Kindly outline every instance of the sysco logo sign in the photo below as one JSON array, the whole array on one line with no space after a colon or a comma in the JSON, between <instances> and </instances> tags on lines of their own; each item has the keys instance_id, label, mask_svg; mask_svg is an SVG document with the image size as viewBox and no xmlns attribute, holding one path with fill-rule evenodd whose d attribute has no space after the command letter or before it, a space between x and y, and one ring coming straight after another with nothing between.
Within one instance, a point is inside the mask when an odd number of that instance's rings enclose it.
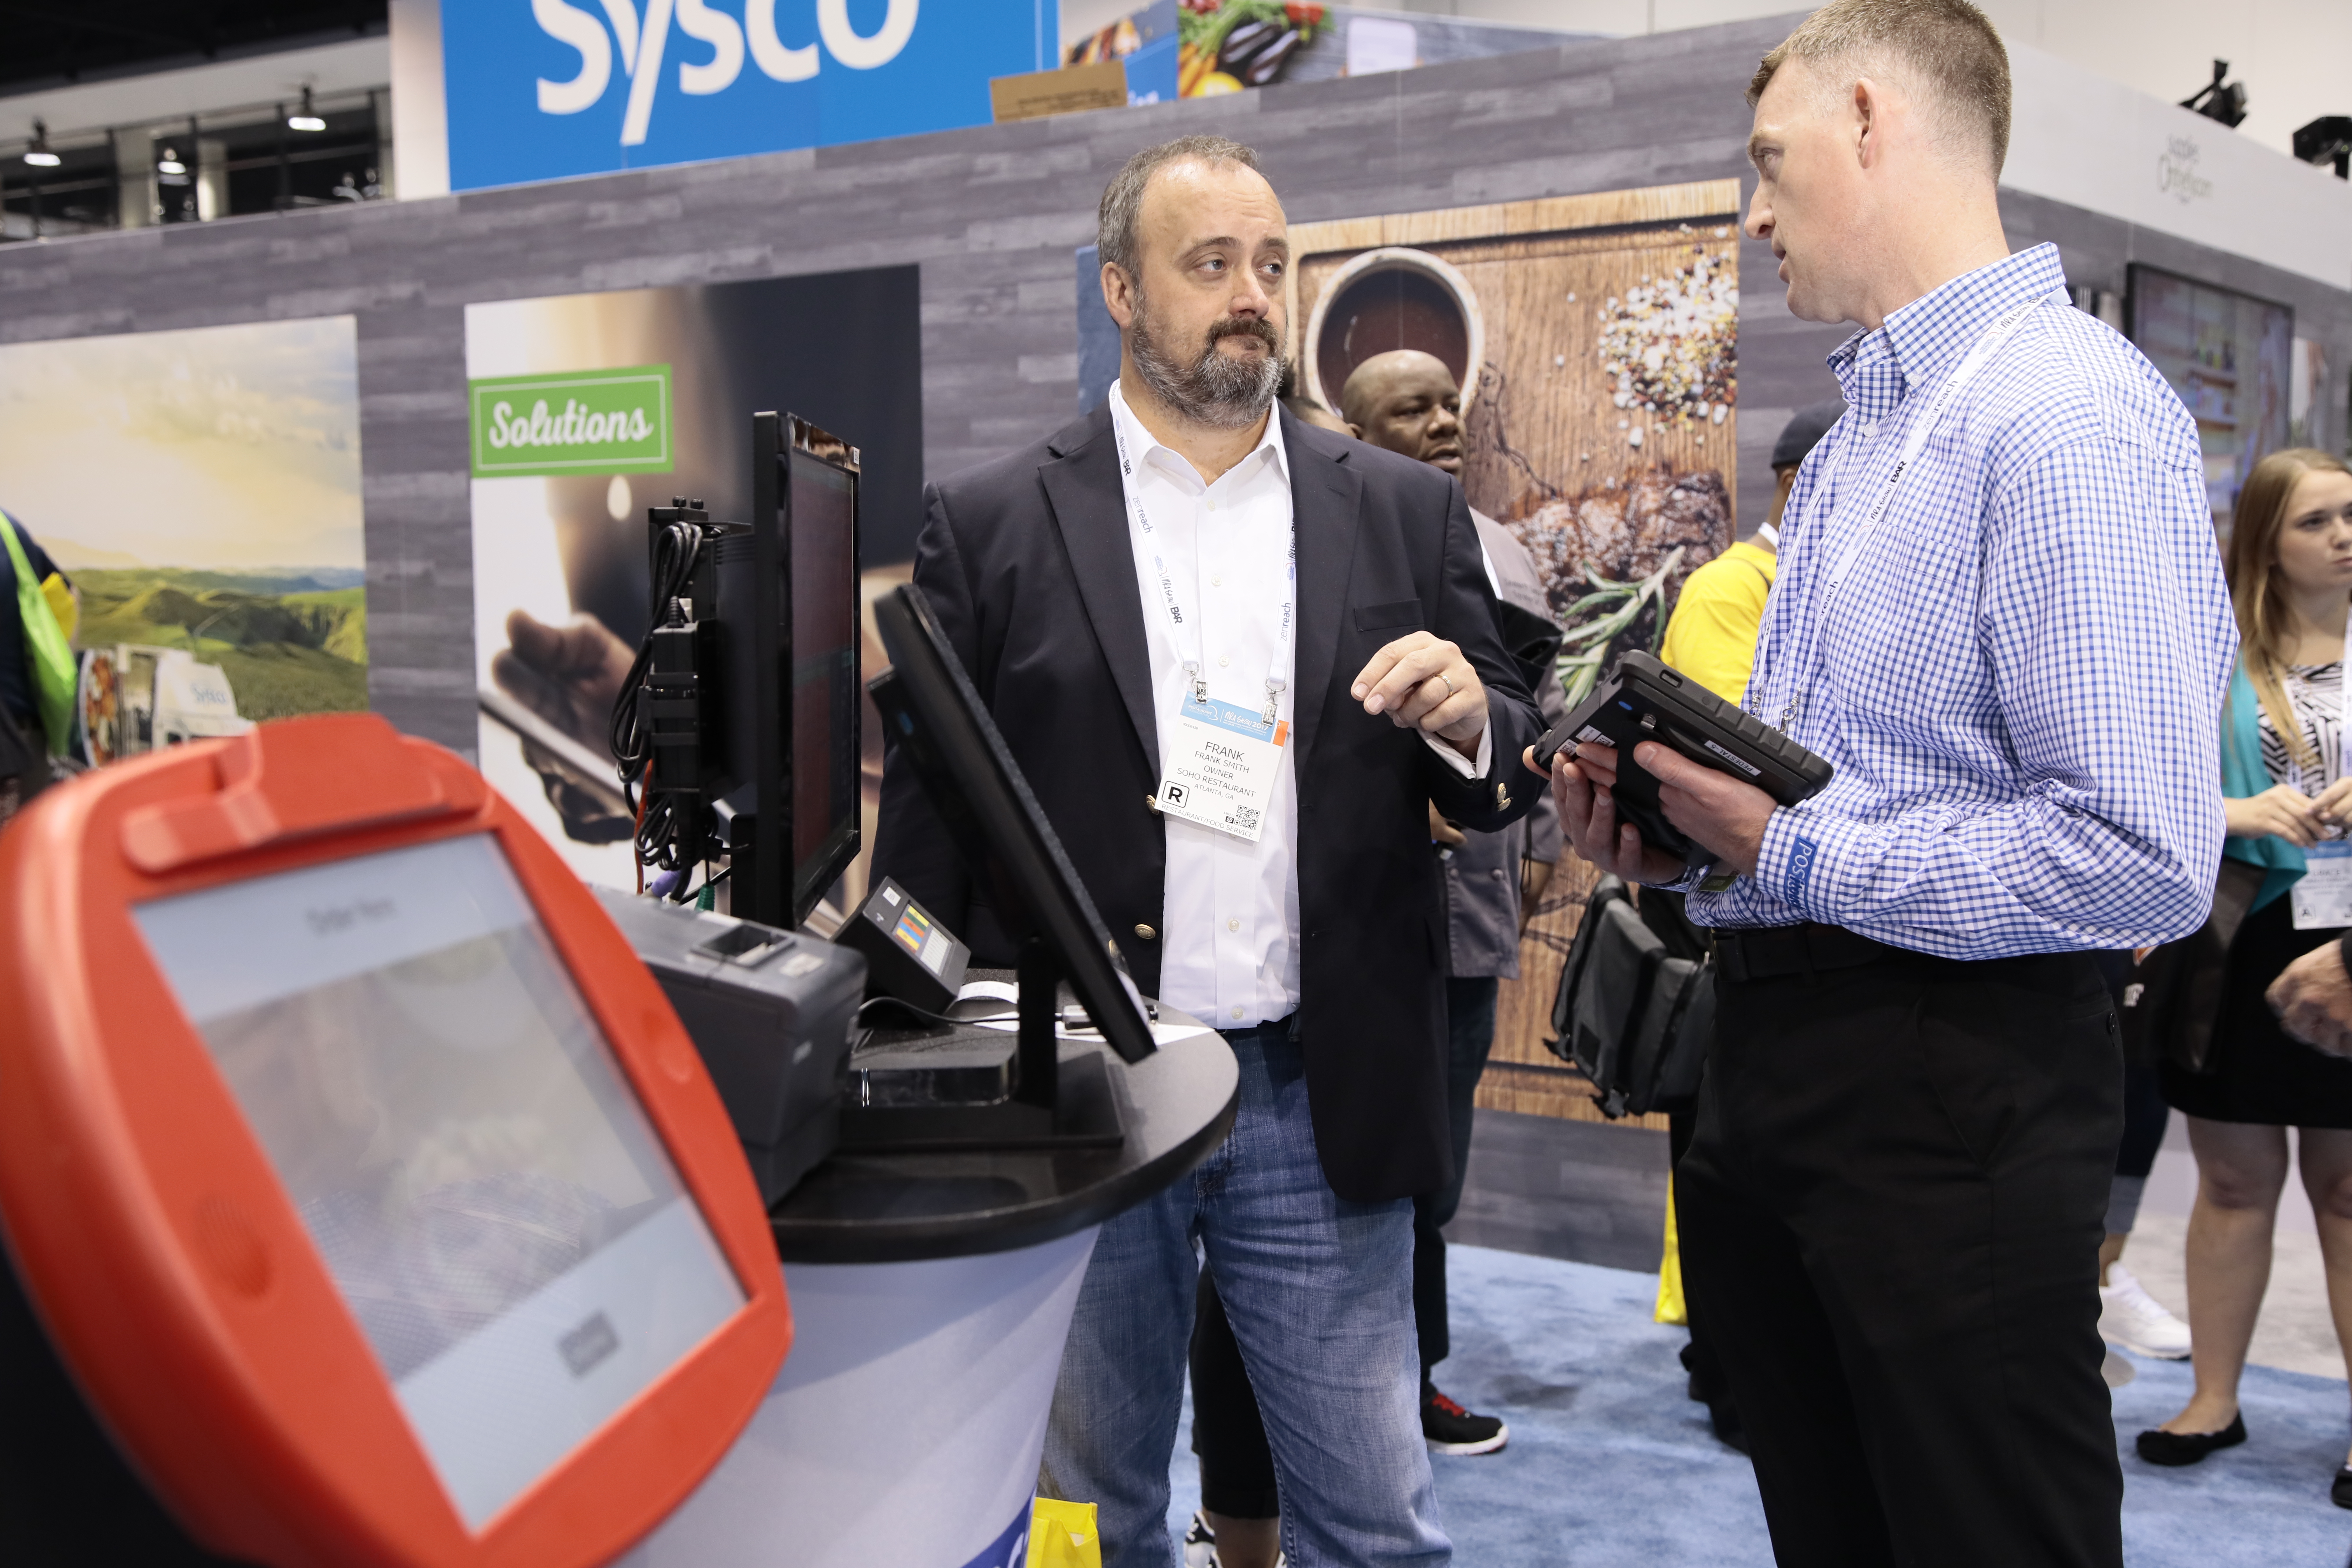
<instances>
[{"instance_id":1,"label":"sysco logo sign","mask_svg":"<svg viewBox=\"0 0 2352 1568\"><path fill-rule=\"evenodd\" d=\"M461 189L916 133L988 122L990 78L1050 68L1058 57L1058 0L443 0L442 29L452 188Z\"/></svg>"}]
</instances>

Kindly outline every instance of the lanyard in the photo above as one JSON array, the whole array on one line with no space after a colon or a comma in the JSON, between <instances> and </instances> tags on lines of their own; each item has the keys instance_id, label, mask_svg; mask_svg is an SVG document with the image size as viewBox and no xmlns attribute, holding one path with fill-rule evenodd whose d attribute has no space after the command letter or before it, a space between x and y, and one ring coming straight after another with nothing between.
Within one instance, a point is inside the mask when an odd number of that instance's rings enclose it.
<instances>
[{"instance_id":1,"label":"lanyard","mask_svg":"<svg viewBox=\"0 0 2352 1568\"><path fill-rule=\"evenodd\" d=\"M1185 658L1182 631L1188 621L1171 575L1160 552L1159 533L1140 496L1140 479L1128 451L1123 417L1114 416L1113 428L1120 461L1122 489L1130 528L1141 549L1149 552L1166 610L1165 635L1186 677L1192 701L1205 704L1210 697L1203 669L1204 649L1196 658ZM1277 698L1286 689L1295 610L1297 547L1295 519L1290 532L1284 596L1279 607L1277 631L1265 681L1264 721L1271 727L1277 720ZM1193 550L1197 591L1200 549L1196 532ZM1206 634L1194 621L1196 641Z\"/></svg>"},{"instance_id":2,"label":"lanyard","mask_svg":"<svg viewBox=\"0 0 2352 1568\"><path fill-rule=\"evenodd\" d=\"M2347 618L2345 644L2342 657L2338 746L2339 752L2339 777L2352 773L2352 618ZM2325 793L2324 764L2323 761L2323 788L2321 793Z\"/></svg>"},{"instance_id":3,"label":"lanyard","mask_svg":"<svg viewBox=\"0 0 2352 1568\"><path fill-rule=\"evenodd\" d=\"M2044 300L2038 296L2015 304L1983 331L1958 365L1938 384L1906 436L1893 465L1880 483L1863 518L1844 531L1848 538L1834 556L1826 581L1805 620L1809 636L1801 658L1790 661L1790 668L1813 677L1822 658L1824 623L1838 594L1894 506L1903 479L1913 469L1928 439L1964 391ZM1799 712L1800 701L1792 696L1783 709L1777 726L1786 732Z\"/></svg>"},{"instance_id":4,"label":"lanyard","mask_svg":"<svg viewBox=\"0 0 2352 1568\"><path fill-rule=\"evenodd\" d=\"M2352 619L2347 619L2344 647L2342 654L2338 748L2339 752L2339 776L2352 775ZM2290 765L2294 770L2294 785L2299 791L2315 799L2326 791L2325 758L2320 758L2320 787L2316 792L2308 788L2301 764L2293 761L2294 752L2290 749Z\"/></svg>"},{"instance_id":5,"label":"lanyard","mask_svg":"<svg viewBox=\"0 0 2352 1568\"><path fill-rule=\"evenodd\" d=\"M2352 843L2344 830L2330 824L2323 828L2320 841L2304 851L2305 870L2290 889L2291 914L2296 931L2332 929L2352 924ZM2339 763L2346 773L2352 773L2352 681L2345 682L2344 705L2339 721ZM2326 762L2321 758L2317 791L2307 788L2302 764L2291 761L2295 789L2314 797L2326 792ZM2347 622L2343 669L2352 675L2352 622ZM2294 721L2301 727L2299 713Z\"/></svg>"}]
</instances>

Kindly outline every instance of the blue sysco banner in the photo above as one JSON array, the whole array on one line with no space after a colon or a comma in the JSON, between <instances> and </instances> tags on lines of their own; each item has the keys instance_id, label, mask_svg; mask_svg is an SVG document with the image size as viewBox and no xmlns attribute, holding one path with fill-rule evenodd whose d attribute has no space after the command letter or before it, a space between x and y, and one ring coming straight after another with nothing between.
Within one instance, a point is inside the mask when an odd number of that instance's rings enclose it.
<instances>
[{"instance_id":1,"label":"blue sysco banner","mask_svg":"<svg viewBox=\"0 0 2352 1568\"><path fill-rule=\"evenodd\" d=\"M572 175L882 138L989 122L991 78L1051 68L1058 63L1058 0L445 0L441 7L451 185L461 190Z\"/></svg>"}]
</instances>

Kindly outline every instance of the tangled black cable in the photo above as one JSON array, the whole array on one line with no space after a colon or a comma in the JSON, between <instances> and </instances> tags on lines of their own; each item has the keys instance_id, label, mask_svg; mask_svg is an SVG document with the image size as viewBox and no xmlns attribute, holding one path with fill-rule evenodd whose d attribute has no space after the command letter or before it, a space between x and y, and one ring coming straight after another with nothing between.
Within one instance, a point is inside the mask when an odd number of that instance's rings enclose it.
<instances>
[{"instance_id":1,"label":"tangled black cable","mask_svg":"<svg viewBox=\"0 0 2352 1568\"><path fill-rule=\"evenodd\" d=\"M656 613L615 699L607 739L617 763L624 796L636 823L634 848L638 865L673 872L702 858L693 804L667 792L655 793L640 804L636 790L648 771L652 743L650 729L640 718L639 694L646 681L654 648L654 631L661 626L679 624L683 614L678 602L688 592L705 539L705 529L690 521L666 523L656 543L654 567ZM682 878L677 893L686 890Z\"/></svg>"},{"instance_id":2,"label":"tangled black cable","mask_svg":"<svg viewBox=\"0 0 2352 1568\"><path fill-rule=\"evenodd\" d=\"M608 737L625 788L636 783L648 763L651 738L640 721L637 695L644 683L652 658L654 630L677 614L677 602L687 592L705 539L704 529L692 522L667 523L656 545L654 569L656 610L616 698L611 717Z\"/></svg>"}]
</instances>

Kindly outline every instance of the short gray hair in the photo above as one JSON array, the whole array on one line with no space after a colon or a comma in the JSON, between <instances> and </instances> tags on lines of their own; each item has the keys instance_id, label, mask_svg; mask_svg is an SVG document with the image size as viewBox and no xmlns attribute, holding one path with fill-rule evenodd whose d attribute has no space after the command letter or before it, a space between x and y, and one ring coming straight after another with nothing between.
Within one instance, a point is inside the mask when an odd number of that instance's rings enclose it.
<instances>
[{"instance_id":1,"label":"short gray hair","mask_svg":"<svg viewBox=\"0 0 2352 1568\"><path fill-rule=\"evenodd\" d=\"M1839 79L1823 84L1827 92L1841 93L1861 75L1882 72L1891 64L1926 89L1941 140L1959 151L1973 140L1997 178L2005 163L2011 125L2011 84L2009 59L1997 30L1982 11L1967 0L1833 0L1815 12L1762 60L1746 96L1751 109L1758 103L1781 63L1802 58L1822 68L1842 64Z\"/></svg>"},{"instance_id":2,"label":"short gray hair","mask_svg":"<svg viewBox=\"0 0 2352 1568\"><path fill-rule=\"evenodd\" d=\"M1205 134L1182 137L1142 150L1130 158L1105 189L1098 211L1098 260L1117 266L1131 281L1140 279L1135 258L1137 230L1143 195L1152 177L1166 165L1184 160L1258 169L1257 156L1253 149L1223 137Z\"/></svg>"}]
</instances>

